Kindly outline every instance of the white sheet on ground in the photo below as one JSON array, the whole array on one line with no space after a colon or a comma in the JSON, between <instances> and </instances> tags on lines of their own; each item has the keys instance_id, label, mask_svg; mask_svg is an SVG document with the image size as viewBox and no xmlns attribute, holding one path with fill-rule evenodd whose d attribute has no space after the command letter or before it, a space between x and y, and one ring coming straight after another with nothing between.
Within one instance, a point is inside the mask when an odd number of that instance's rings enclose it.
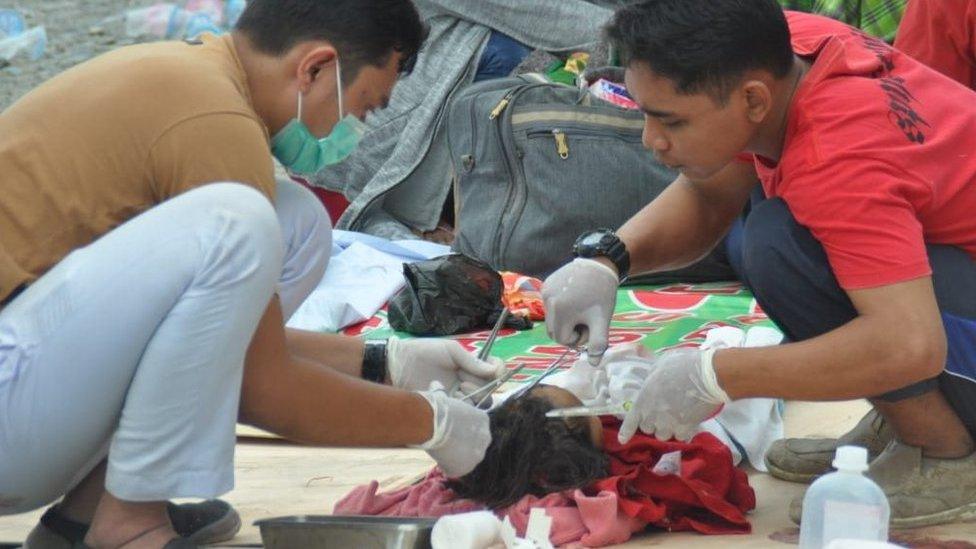
<instances>
[{"instance_id":1,"label":"white sheet on ground","mask_svg":"<svg viewBox=\"0 0 976 549\"><path fill-rule=\"evenodd\" d=\"M333 243L340 248L345 249L355 243L364 244L374 249L402 259L406 261L413 261L430 259L451 253L449 246L421 240L400 240L392 241L379 237L363 233L349 231L335 230L333 234Z\"/></svg>"},{"instance_id":2,"label":"white sheet on ground","mask_svg":"<svg viewBox=\"0 0 976 549\"><path fill-rule=\"evenodd\" d=\"M405 285L402 264L431 258L450 253L449 247L424 241L399 241L393 242L374 236L346 231L334 231L332 256L322 281L288 321L288 327L314 331L336 331L370 318Z\"/></svg>"}]
</instances>

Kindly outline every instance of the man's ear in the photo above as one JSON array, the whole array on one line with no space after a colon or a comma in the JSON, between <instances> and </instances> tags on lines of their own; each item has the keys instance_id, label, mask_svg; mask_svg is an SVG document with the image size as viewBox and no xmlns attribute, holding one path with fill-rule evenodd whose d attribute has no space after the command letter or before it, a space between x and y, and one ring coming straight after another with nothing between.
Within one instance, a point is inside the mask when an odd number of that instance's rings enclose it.
<instances>
[{"instance_id":1,"label":"man's ear","mask_svg":"<svg viewBox=\"0 0 976 549\"><path fill-rule=\"evenodd\" d=\"M748 80L742 85L740 89L746 108L746 116L752 122L758 124L763 122L772 108L772 92L768 85L761 80Z\"/></svg>"},{"instance_id":2,"label":"man's ear","mask_svg":"<svg viewBox=\"0 0 976 549\"><path fill-rule=\"evenodd\" d=\"M307 48L303 53L298 64L296 77L303 92L307 93L311 87L314 81L324 74L329 74L334 73L335 69L334 65L337 61L338 57L337 51L331 44L325 43Z\"/></svg>"}]
</instances>

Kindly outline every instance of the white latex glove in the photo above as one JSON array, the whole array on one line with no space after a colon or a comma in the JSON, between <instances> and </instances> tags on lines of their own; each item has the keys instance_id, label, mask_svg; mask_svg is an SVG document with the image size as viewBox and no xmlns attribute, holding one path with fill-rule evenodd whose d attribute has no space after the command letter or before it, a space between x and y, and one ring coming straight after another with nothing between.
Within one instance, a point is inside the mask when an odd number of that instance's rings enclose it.
<instances>
[{"instance_id":1,"label":"white latex glove","mask_svg":"<svg viewBox=\"0 0 976 549\"><path fill-rule=\"evenodd\" d=\"M597 366L608 346L609 325L614 311L619 280L613 269L593 259L577 258L552 274L545 280L542 291L546 315L547 332L550 338L563 345L575 347L586 345L590 364Z\"/></svg>"},{"instance_id":2,"label":"white latex glove","mask_svg":"<svg viewBox=\"0 0 976 549\"><path fill-rule=\"evenodd\" d=\"M492 358L487 361L481 361L466 351L457 341L440 339L416 339L402 340L395 338L390 338L387 349L387 366L391 381L394 386L417 391L427 390L434 381L447 388L459 387L463 393L469 393L496 378L506 368L500 359Z\"/></svg>"},{"instance_id":3,"label":"white latex glove","mask_svg":"<svg viewBox=\"0 0 976 549\"><path fill-rule=\"evenodd\" d=\"M717 381L711 358L716 350L676 349L660 355L639 392L631 410L627 413L617 437L622 444L628 442L638 428L645 433L654 435L661 440L669 440L673 435L680 440L688 440L696 433L700 423L717 414L725 403L731 401Z\"/></svg>"},{"instance_id":4,"label":"white latex glove","mask_svg":"<svg viewBox=\"0 0 976 549\"><path fill-rule=\"evenodd\" d=\"M608 402L613 405L621 405L628 403L634 404L644 384L655 368L655 359L651 357L632 356L608 361L603 365L608 377L607 390Z\"/></svg>"},{"instance_id":5,"label":"white latex glove","mask_svg":"<svg viewBox=\"0 0 976 549\"><path fill-rule=\"evenodd\" d=\"M436 381L432 386L432 390L419 392L429 403L434 414L433 437L424 444L415 447L424 450L435 460L447 477L454 478L470 473L483 459L491 440L488 414L466 402L450 398Z\"/></svg>"}]
</instances>

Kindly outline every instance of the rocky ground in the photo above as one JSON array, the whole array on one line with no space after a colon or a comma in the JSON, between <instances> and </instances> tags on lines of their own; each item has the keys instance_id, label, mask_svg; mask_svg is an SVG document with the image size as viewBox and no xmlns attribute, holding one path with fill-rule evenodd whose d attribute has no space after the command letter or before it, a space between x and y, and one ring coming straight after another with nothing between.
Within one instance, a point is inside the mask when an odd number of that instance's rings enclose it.
<instances>
[{"instance_id":1,"label":"rocky ground","mask_svg":"<svg viewBox=\"0 0 976 549\"><path fill-rule=\"evenodd\" d=\"M0 0L0 8L16 9L23 14L29 26L44 25L48 36L48 46L45 55L40 60L32 61L21 55L8 65L0 59L0 79L0 110L4 109L27 91L60 72L94 56L119 46L133 43L137 40L125 36L121 15L128 9L153 4L155 0Z\"/></svg>"},{"instance_id":2,"label":"rocky ground","mask_svg":"<svg viewBox=\"0 0 976 549\"><path fill-rule=\"evenodd\" d=\"M60 72L99 54L120 46L134 43L139 40L125 36L122 16L127 10L154 4L160 0L0 0L0 9L15 9L23 14L29 26L44 25L48 36L47 52L40 60L32 61L21 54L9 64L0 59L0 112L26 92ZM538 51L523 65L522 70L539 70L546 66L553 58ZM614 4L622 0L593 0L597 3Z\"/></svg>"}]
</instances>

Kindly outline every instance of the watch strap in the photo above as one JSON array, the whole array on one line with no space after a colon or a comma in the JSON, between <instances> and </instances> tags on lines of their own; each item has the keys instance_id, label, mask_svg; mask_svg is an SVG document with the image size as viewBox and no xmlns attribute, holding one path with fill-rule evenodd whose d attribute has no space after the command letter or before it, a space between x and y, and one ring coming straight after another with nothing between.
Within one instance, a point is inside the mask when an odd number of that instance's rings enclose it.
<instances>
[{"instance_id":1,"label":"watch strap","mask_svg":"<svg viewBox=\"0 0 976 549\"><path fill-rule=\"evenodd\" d=\"M368 381L379 383L384 383L386 378L387 370L387 349L388 345L386 340L374 340L365 342L364 352L361 373L361 378Z\"/></svg>"},{"instance_id":2,"label":"watch strap","mask_svg":"<svg viewBox=\"0 0 976 549\"><path fill-rule=\"evenodd\" d=\"M581 235L574 246L573 250L574 256L586 258L604 257L610 260L617 269L618 278L621 282L626 279L630 270L630 255L624 243L612 230L604 228ZM582 242L588 237L595 234L601 234L601 243L595 246L589 244L586 249L582 249Z\"/></svg>"}]
</instances>

